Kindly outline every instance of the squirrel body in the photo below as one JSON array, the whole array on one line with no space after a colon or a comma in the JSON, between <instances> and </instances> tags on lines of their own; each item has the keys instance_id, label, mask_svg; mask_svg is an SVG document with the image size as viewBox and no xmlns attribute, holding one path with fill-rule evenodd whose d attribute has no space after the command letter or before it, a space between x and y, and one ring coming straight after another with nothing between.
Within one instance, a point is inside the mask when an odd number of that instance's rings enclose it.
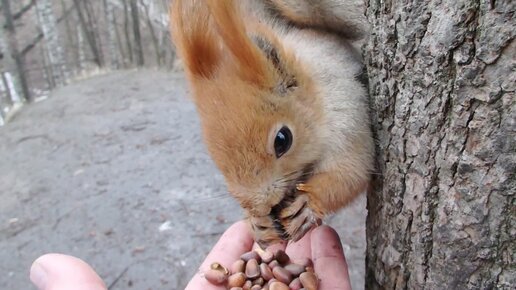
<instances>
[{"instance_id":1,"label":"squirrel body","mask_svg":"<svg viewBox=\"0 0 516 290\"><path fill-rule=\"evenodd\" d=\"M258 242L263 246L281 239L298 240L324 217L347 205L355 196L366 189L373 166L373 143L370 130L366 89L358 79L362 71L360 56L351 42L366 29L357 21L358 17L344 1L330 0L319 1L261 0L175 0L171 9L171 30L179 55L183 59L193 98L200 116L204 139L211 156L224 176L230 192L245 210Z\"/></svg>"}]
</instances>

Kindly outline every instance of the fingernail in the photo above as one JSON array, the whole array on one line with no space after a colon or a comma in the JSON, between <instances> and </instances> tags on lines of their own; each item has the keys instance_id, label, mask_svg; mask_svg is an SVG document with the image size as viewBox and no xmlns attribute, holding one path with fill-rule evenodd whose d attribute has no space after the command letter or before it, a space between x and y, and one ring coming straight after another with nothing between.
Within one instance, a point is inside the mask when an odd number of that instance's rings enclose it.
<instances>
[{"instance_id":1,"label":"fingernail","mask_svg":"<svg viewBox=\"0 0 516 290\"><path fill-rule=\"evenodd\" d=\"M34 262L30 270L30 279L35 286L40 290L45 290L45 288L47 284L47 273L43 266L41 266L38 262Z\"/></svg>"}]
</instances>

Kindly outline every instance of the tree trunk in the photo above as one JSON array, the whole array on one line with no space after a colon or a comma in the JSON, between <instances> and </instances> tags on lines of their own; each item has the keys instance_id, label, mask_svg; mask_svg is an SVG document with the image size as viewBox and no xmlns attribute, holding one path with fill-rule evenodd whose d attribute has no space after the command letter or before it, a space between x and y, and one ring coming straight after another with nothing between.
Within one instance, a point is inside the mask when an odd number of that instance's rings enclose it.
<instances>
[{"instance_id":1,"label":"tree trunk","mask_svg":"<svg viewBox=\"0 0 516 290\"><path fill-rule=\"evenodd\" d=\"M110 0L104 0L104 7L106 27L107 39L107 45L109 50L110 60L110 64L111 68L115 69L119 69L119 53L117 49L117 42L116 27L114 11L114 7Z\"/></svg>"},{"instance_id":2,"label":"tree trunk","mask_svg":"<svg viewBox=\"0 0 516 290\"><path fill-rule=\"evenodd\" d=\"M412 1L368 0L367 15L372 25L372 34L368 41L365 58L369 76L373 124L377 140L378 168L373 191L368 194L367 244L367 289L509 289L516 284L516 270L514 263L516 252L516 208L514 195L516 186L515 123L515 90L516 74L514 69L516 46L513 40L516 32L514 16L515 2L510 0L488 1L453 0Z\"/></svg>"},{"instance_id":3,"label":"tree trunk","mask_svg":"<svg viewBox=\"0 0 516 290\"><path fill-rule=\"evenodd\" d=\"M115 28L116 43L119 49L121 61L123 66L125 67L128 59L127 55L131 53L129 52L127 53L125 52L123 43L122 38L119 27L115 17L114 30Z\"/></svg>"},{"instance_id":4,"label":"tree trunk","mask_svg":"<svg viewBox=\"0 0 516 290\"><path fill-rule=\"evenodd\" d=\"M8 110L12 105L13 101L10 90L8 88L8 84L4 72L9 71L5 67L5 59L9 57L10 54L7 43L4 36L4 30L0 29L0 72L0 126L4 124L5 114L6 109Z\"/></svg>"},{"instance_id":5,"label":"tree trunk","mask_svg":"<svg viewBox=\"0 0 516 290\"><path fill-rule=\"evenodd\" d=\"M135 44L134 50L136 59L136 63L139 67L143 66L144 62L142 43L140 29L140 25L139 12L137 0L130 0L130 7L132 19L133 27L134 40Z\"/></svg>"},{"instance_id":6,"label":"tree trunk","mask_svg":"<svg viewBox=\"0 0 516 290\"><path fill-rule=\"evenodd\" d=\"M70 49L74 47L74 35L72 31L71 22L68 16L68 14L65 0L60 0L61 8L61 12L63 17L65 28L65 32L66 36L64 42L66 51L70 50L75 51L74 49ZM69 71L73 70L69 63L68 66ZM73 53L74 59L77 59L77 56ZM65 57L67 56L65 52Z\"/></svg>"},{"instance_id":7,"label":"tree trunk","mask_svg":"<svg viewBox=\"0 0 516 290\"><path fill-rule=\"evenodd\" d=\"M145 12L148 27L152 41L153 45L156 55L156 66L161 66L161 57L159 45L158 40L152 21L152 19L149 6L152 5L152 2L146 4L144 0L140 0L140 4L143 8Z\"/></svg>"},{"instance_id":8,"label":"tree trunk","mask_svg":"<svg viewBox=\"0 0 516 290\"><path fill-rule=\"evenodd\" d=\"M134 55L133 57L134 52L132 47L132 43L130 29L130 25L129 8L127 4L127 1L132 1L130 0L122 0L123 7L124 11L124 32L127 46L128 50L129 62L133 64Z\"/></svg>"},{"instance_id":9,"label":"tree trunk","mask_svg":"<svg viewBox=\"0 0 516 290\"><path fill-rule=\"evenodd\" d=\"M100 66L104 66L104 58L102 46L102 42L100 36L100 32L98 26L99 20L96 18L98 17L90 0L80 0L83 4L87 26L90 34L94 41L96 48L96 52L98 56L100 62Z\"/></svg>"},{"instance_id":10,"label":"tree trunk","mask_svg":"<svg viewBox=\"0 0 516 290\"><path fill-rule=\"evenodd\" d=\"M69 76L65 61L64 50L61 41L56 21L52 7L52 3L48 0L36 0L36 11L40 27L45 39L45 52L50 66L49 73L50 71L49 79L50 87L61 86L65 84L67 79Z\"/></svg>"},{"instance_id":11,"label":"tree trunk","mask_svg":"<svg viewBox=\"0 0 516 290\"><path fill-rule=\"evenodd\" d=\"M103 62L100 49L97 44L95 36L89 24L89 19L87 18L86 3L80 0L73 0L77 10L77 14L79 18L80 24L90 48L95 62L99 67L103 67Z\"/></svg>"},{"instance_id":12,"label":"tree trunk","mask_svg":"<svg viewBox=\"0 0 516 290\"><path fill-rule=\"evenodd\" d=\"M45 89L51 91L55 86L56 88L56 84L52 75L52 73L53 73L51 68L52 66L49 60L48 54L44 46L39 46L38 49L38 54L41 55L42 67L41 71L42 71L44 79L47 80L48 88Z\"/></svg>"},{"instance_id":13,"label":"tree trunk","mask_svg":"<svg viewBox=\"0 0 516 290\"><path fill-rule=\"evenodd\" d=\"M84 44L85 46L84 39L84 30L83 28L82 30L80 26L78 26L76 31L77 33L77 57L78 55L77 62L77 66L79 70L79 72L81 72L86 69L86 53L84 49Z\"/></svg>"},{"instance_id":14,"label":"tree trunk","mask_svg":"<svg viewBox=\"0 0 516 290\"><path fill-rule=\"evenodd\" d=\"M9 54L4 56L8 64L7 69L15 71L15 75L14 80L16 89L22 93L24 99L30 101L31 97L27 81L25 70L25 64L23 55L19 52L15 26L14 25L14 21L10 6L10 0L2 0L2 10L5 20L6 44L6 51ZM10 66L9 63L14 63Z\"/></svg>"}]
</instances>

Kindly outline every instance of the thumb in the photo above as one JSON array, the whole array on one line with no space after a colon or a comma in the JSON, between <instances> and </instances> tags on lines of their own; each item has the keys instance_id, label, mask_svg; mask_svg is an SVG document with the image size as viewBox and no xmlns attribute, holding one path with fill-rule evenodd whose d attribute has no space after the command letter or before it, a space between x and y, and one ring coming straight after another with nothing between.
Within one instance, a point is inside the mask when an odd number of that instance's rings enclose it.
<instances>
[{"instance_id":1,"label":"thumb","mask_svg":"<svg viewBox=\"0 0 516 290\"><path fill-rule=\"evenodd\" d=\"M106 290L107 288L103 282L90 266L80 259L70 256L59 254L46 254L37 259L32 265L30 271L30 280L36 285L39 290Z\"/></svg>"},{"instance_id":2,"label":"thumb","mask_svg":"<svg viewBox=\"0 0 516 290\"><path fill-rule=\"evenodd\" d=\"M333 228L323 225L314 229L311 236L312 254L312 259L314 263L314 268L320 279L320 289L338 289L347 290L351 289L348 267L345 258L339 236Z\"/></svg>"}]
</instances>

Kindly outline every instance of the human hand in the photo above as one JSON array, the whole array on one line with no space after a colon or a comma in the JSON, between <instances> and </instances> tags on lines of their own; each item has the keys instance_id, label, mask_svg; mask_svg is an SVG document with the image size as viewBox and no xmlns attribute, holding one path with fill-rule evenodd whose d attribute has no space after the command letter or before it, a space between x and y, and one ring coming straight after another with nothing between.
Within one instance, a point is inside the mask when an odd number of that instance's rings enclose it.
<instances>
[{"instance_id":1,"label":"human hand","mask_svg":"<svg viewBox=\"0 0 516 290\"><path fill-rule=\"evenodd\" d=\"M59 254L46 254L37 259L32 265L30 271L30 280L36 285L39 290L107 290L107 288L100 278L90 266L80 259L70 256Z\"/></svg>"},{"instance_id":2,"label":"human hand","mask_svg":"<svg viewBox=\"0 0 516 290\"><path fill-rule=\"evenodd\" d=\"M347 265L345 259L338 235L332 228L324 225L314 229L297 242L288 244L277 244L270 247L285 250L293 261L300 258L312 258L314 265L314 269L320 280L319 290L334 289L340 289L344 290L351 289ZM47 254L37 259L33 264L30 271L30 280L41 290L107 290L106 286L92 268L83 261L75 257L59 254ZM227 267L244 253L250 251L253 246L253 239L247 224L243 222L237 222L224 233L202 264L199 272L203 272L209 268L211 264L216 261ZM212 285L197 272L185 290L223 290L224 287Z\"/></svg>"},{"instance_id":3,"label":"human hand","mask_svg":"<svg viewBox=\"0 0 516 290\"><path fill-rule=\"evenodd\" d=\"M338 290L347 290L351 288L348 269L338 234L331 227L323 225L316 228L309 232L298 242L285 244L277 244L270 247L273 251L279 249L284 249L294 263L297 259L306 258L311 258L314 264L314 269L320 279L319 290L325 290L329 289ZM234 224L225 232L200 266L199 270L192 279L185 290L198 290L202 289L211 290L224 290L225 286L216 286L209 283L201 274L208 270L213 262L217 262L228 268L235 261L244 253L250 251L256 244L253 245L253 239L249 228L246 223L241 221Z\"/></svg>"}]
</instances>

